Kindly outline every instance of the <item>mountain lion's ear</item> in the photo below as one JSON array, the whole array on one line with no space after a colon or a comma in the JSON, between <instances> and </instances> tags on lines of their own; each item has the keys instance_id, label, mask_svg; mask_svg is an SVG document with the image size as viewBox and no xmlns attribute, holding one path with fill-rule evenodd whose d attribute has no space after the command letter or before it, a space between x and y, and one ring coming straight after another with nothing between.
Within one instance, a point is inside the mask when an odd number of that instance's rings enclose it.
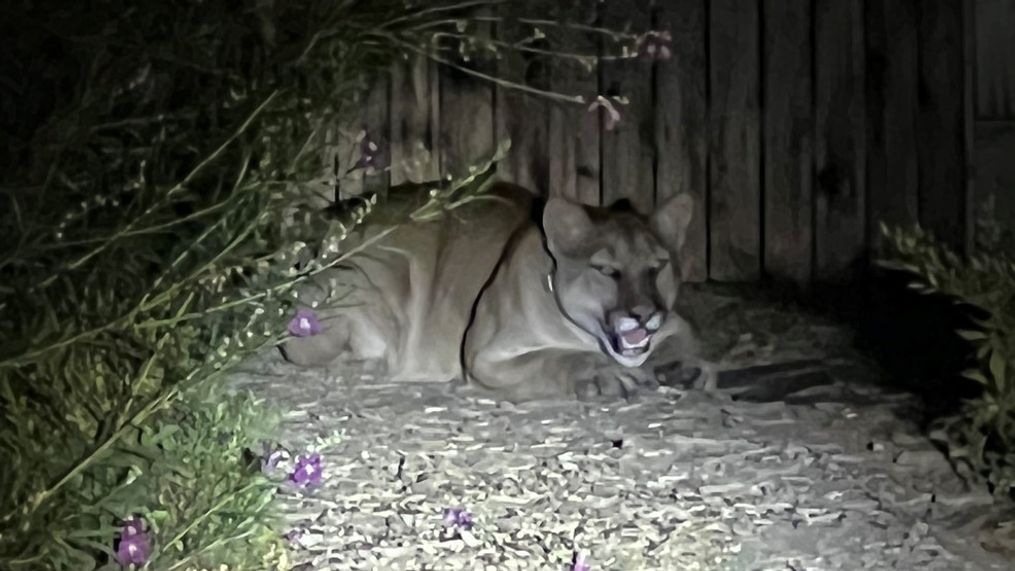
<instances>
[{"instance_id":1,"label":"mountain lion's ear","mask_svg":"<svg viewBox=\"0 0 1015 571\"><path fill-rule=\"evenodd\" d=\"M653 231L664 241L666 246L677 249L683 245L689 225L693 215L694 199L690 194L682 193L671 198L661 205L653 214L650 221Z\"/></svg>"},{"instance_id":2,"label":"mountain lion's ear","mask_svg":"<svg viewBox=\"0 0 1015 571\"><path fill-rule=\"evenodd\" d=\"M547 202L543 212L543 225L550 251L554 253L567 253L576 251L586 242L586 238L593 230L593 224L584 207L581 205L562 198L550 198Z\"/></svg>"}]
</instances>

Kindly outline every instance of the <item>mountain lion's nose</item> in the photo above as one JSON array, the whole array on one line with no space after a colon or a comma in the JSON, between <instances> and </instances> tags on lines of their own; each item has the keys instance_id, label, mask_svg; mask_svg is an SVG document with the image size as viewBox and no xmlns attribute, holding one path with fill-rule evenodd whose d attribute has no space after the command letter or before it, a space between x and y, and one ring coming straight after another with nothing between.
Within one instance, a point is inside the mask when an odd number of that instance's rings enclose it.
<instances>
[{"instance_id":1,"label":"mountain lion's nose","mask_svg":"<svg viewBox=\"0 0 1015 571\"><path fill-rule=\"evenodd\" d=\"M637 319L642 324L652 316L655 311L654 307L647 305L639 305L632 308L630 311L631 316Z\"/></svg>"}]
</instances>

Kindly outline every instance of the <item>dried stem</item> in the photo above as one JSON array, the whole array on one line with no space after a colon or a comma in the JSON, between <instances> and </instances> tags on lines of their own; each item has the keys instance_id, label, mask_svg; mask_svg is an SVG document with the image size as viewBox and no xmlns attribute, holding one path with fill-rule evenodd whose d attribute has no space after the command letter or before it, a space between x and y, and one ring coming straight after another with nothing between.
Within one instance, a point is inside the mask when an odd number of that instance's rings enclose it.
<instances>
[{"instance_id":1,"label":"dried stem","mask_svg":"<svg viewBox=\"0 0 1015 571\"><path fill-rule=\"evenodd\" d=\"M185 188L200 173L213 162L252 125L254 121L273 101L279 94L280 90L275 90L265 98L234 132L217 148L197 165L182 179L170 188L160 199L150 206L141 214L125 225L123 229L108 238L101 245L69 264L63 269L41 281L37 287L30 289L30 293L49 286L57 279L62 271L77 269L133 230L138 223L157 209L168 204L168 200Z\"/></svg>"},{"instance_id":2,"label":"dried stem","mask_svg":"<svg viewBox=\"0 0 1015 571\"><path fill-rule=\"evenodd\" d=\"M408 21L416 20L429 15L445 12L451 12L460 11L482 7L490 7L505 3L507 0L469 0L461 3L427 8L414 13L389 20L378 27L382 30Z\"/></svg>"},{"instance_id":3,"label":"dried stem","mask_svg":"<svg viewBox=\"0 0 1015 571\"><path fill-rule=\"evenodd\" d=\"M384 35L392 42L410 51L428 58L437 63L450 67L477 78L487 81L505 88L532 94L547 99L572 104L585 104L586 102L582 95L569 95L536 88L507 80L460 65L437 55L432 51L422 49L393 35Z\"/></svg>"},{"instance_id":4,"label":"dried stem","mask_svg":"<svg viewBox=\"0 0 1015 571\"><path fill-rule=\"evenodd\" d=\"M600 61L618 61L638 58L638 54L634 52L618 55L605 55L585 54L538 48L525 45L492 39L484 39L483 41L492 45L514 51L536 54L559 59L572 60L584 63L589 60L593 62ZM467 34L448 32L435 32L432 37L436 39L445 37L462 40L466 40L474 37Z\"/></svg>"}]
</instances>

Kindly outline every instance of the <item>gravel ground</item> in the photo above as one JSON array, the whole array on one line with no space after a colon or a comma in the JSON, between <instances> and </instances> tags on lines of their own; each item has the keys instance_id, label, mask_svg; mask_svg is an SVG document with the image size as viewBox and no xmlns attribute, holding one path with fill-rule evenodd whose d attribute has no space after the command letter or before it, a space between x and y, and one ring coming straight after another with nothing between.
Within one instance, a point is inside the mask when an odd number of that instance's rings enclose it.
<instances>
[{"instance_id":1,"label":"gravel ground","mask_svg":"<svg viewBox=\"0 0 1015 571\"><path fill-rule=\"evenodd\" d=\"M877 371L848 349L848 332L793 310L708 291L692 292L697 310L708 313L712 324L704 337L712 357L725 369L810 358L826 364L824 382L764 403L669 388L631 402L546 401L513 406L440 385L389 384L360 364L345 363L322 370L300 370L271 355L250 364L235 381L288 412L277 439L292 451L320 450L324 479L318 487L283 486L280 496L290 529L297 530L292 559L305 569L451 570L569 570L573 551L582 552L593 570L760 570L879 569L964 570L1015 569L1000 553L1012 549L1015 530L985 492L966 486L918 429L919 405L913 397L876 387ZM473 516L473 526L444 522L447 508L463 508ZM764 381L778 389L780 379Z\"/></svg>"}]
</instances>

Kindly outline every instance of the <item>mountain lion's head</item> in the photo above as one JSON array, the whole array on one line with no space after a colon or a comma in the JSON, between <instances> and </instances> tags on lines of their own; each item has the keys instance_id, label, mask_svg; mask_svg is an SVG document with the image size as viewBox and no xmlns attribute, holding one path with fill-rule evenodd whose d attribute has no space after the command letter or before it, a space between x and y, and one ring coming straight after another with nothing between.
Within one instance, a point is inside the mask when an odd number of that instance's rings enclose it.
<instances>
[{"instance_id":1,"label":"mountain lion's head","mask_svg":"<svg viewBox=\"0 0 1015 571\"><path fill-rule=\"evenodd\" d=\"M552 277L554 293L562 310L572 322L598 339L601 349L623 366L634 367L642 365L663 335L671 334L665 327L676 300L681 279L677 254L684 240L693 209L693 198L687 194L680 194L659 205L651 216L646 217L632 210L628 201L622 200L608 208L587 207L561 198L549 198L542 215L548 250L556 263Z\"/></svg>"}]
</instances>

